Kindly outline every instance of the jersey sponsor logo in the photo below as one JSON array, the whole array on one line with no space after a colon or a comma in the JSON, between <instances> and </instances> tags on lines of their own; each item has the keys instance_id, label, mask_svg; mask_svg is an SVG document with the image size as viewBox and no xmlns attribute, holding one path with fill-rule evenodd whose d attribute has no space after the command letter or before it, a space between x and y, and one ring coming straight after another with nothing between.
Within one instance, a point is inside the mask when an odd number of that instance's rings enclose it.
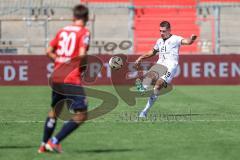
<instances>
[{"instance_id":1,"label":"jersey sponsor logo","mask_svg":"<svg viewBox=\"0 0 240 160\"><path fill-rule=\"evenodd\" d=\"M72 59L69 57L58 57L57 59L56 57L56 62L61 63L65 63L70 61Z\"/></svg>"},{"instance_id":2,"label":"jersey sponsor logo","mask_svg":"<svg viewBox=\"0 0 240 160\"><path fill-rule=\"evenodd\" d=\"M68 27L64 27L65 32L66 31L71 31L78 32L82 29L80 27L72 26L66 26Z\"/></svg>"}]
</instances>

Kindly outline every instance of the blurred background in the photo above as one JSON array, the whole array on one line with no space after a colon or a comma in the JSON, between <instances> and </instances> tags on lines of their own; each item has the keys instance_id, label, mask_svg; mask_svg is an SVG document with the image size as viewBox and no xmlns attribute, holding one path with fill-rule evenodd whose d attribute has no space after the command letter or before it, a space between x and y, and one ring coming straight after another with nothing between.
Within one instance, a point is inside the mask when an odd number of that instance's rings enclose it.
<instances>
[{"instance_id":1,"label":"blurred background","mask_svg":"<svg viewBox=\"0 0 240 160\"><path fill-rule=\"evenodd\" d=\"M91 12L88 26L92 34L90 54L117 54L121 53L128 54L140 54L146 51L151 50L155 42L159 37L159 22L166 19L172 23L172 32L187 38L193 34L199 35L198 41L192 45L181 48L181 54L236 54L240 53L240 32L238 32L240 25L240 0L152 0L0 0L0 54L27 55L40 55L45 54L45 49L48 45L49 41L53 38L59 28L71 23L72 12L71 11L72 7L80 2L88 6Z\"/></svg>"}]
</instances>

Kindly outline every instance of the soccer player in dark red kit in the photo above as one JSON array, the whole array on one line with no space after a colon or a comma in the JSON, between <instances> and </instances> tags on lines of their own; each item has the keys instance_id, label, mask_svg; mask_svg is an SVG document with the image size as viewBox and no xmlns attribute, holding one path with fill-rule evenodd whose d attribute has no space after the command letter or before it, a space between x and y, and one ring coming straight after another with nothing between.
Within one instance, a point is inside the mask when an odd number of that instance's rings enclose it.
<instances>
[{"instance_id":1,"label":"soccer player in dark red kit","mask_svg":"<svg viewBox=\"0 0 240 160\"><path fill-rule=\"evenodd\" d=\"M51 109L48 114L44 127L44 131L43 136L42 143L38 151L40 153L44 152L49 151L60 153L62 152L60 142L64 139L82 124L87 118L87 102L85 94L79 95L68 95L62 94L53 90L52 93L52 100ZM83 5L76 5L73 10L73 24L67 26L63 28L58 31L56 36L50 43L50 45L47 50L47 54L54 62L54 72L61 67L70 62L74 59L78 59L81 66L86 62L87 50L88 52L90 38L90 34L89 30L85 27L88 20L89 12L88 8ZM69 99L73 101L71 108L74 112L72 118L65 123L60 131L56 135L52 137L56 124L57 118L54 107L56 107L57 103L64 99ZM81 88L81 75L84 71L80 68L76 68L65 77L64 76L63 84L76 85ZM85 93L84 92L83 87L81 92Z\"/></svg>"}]
</instances>

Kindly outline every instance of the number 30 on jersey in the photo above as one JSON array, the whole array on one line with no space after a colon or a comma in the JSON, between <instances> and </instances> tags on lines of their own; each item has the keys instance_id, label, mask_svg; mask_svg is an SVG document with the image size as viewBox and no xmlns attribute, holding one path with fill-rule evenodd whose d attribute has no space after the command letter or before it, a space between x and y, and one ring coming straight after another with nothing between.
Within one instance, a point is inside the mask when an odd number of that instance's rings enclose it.
<instances>
[{"instance_id":1,"label":"number 30 on jersey","mask_svg":"<svg viewBox=\"0 0 240 160\"><path fill-rule=\"evenodd\" d=\"M65 32L63 32L61 33L59 38L60 38L59 44L60 48L56 51L59 56L65 55L66 56L71 56L73 53L75 48L76 42L76 33L74 32L69 33Z\"/></svg>"}]
</instances>

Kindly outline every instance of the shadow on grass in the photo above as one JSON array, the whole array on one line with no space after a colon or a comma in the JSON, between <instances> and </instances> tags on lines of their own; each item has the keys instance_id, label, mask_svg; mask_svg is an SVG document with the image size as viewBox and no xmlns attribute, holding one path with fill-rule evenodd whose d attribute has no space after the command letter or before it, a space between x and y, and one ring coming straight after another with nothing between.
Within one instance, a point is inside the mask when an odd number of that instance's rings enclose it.
<instances>
[{"instance_id":1,"label":"shadow on grass","mask_svg":"<svg viewBox=\"0 0 240 160\"><path fill-rule=\"evenodd\" d=\"M33 148L37 148L37 146L23 145L18 145L20 146L14 145L7 145L5 146L0 146L0 149L26 149Z\"/></svg>"},{"instance_id":2,"label":"shadow on grass","mask_svg":"<svg viewBox=\"0 0 240 160\"><path fill-rule=\"evenodd\" d=\"M117 152L115 153L121 152L125 152L138 151L135 149L93 149L91 150L77 150L74 152L79 153L112 153Z\"/></svg>"}]
</instances>

